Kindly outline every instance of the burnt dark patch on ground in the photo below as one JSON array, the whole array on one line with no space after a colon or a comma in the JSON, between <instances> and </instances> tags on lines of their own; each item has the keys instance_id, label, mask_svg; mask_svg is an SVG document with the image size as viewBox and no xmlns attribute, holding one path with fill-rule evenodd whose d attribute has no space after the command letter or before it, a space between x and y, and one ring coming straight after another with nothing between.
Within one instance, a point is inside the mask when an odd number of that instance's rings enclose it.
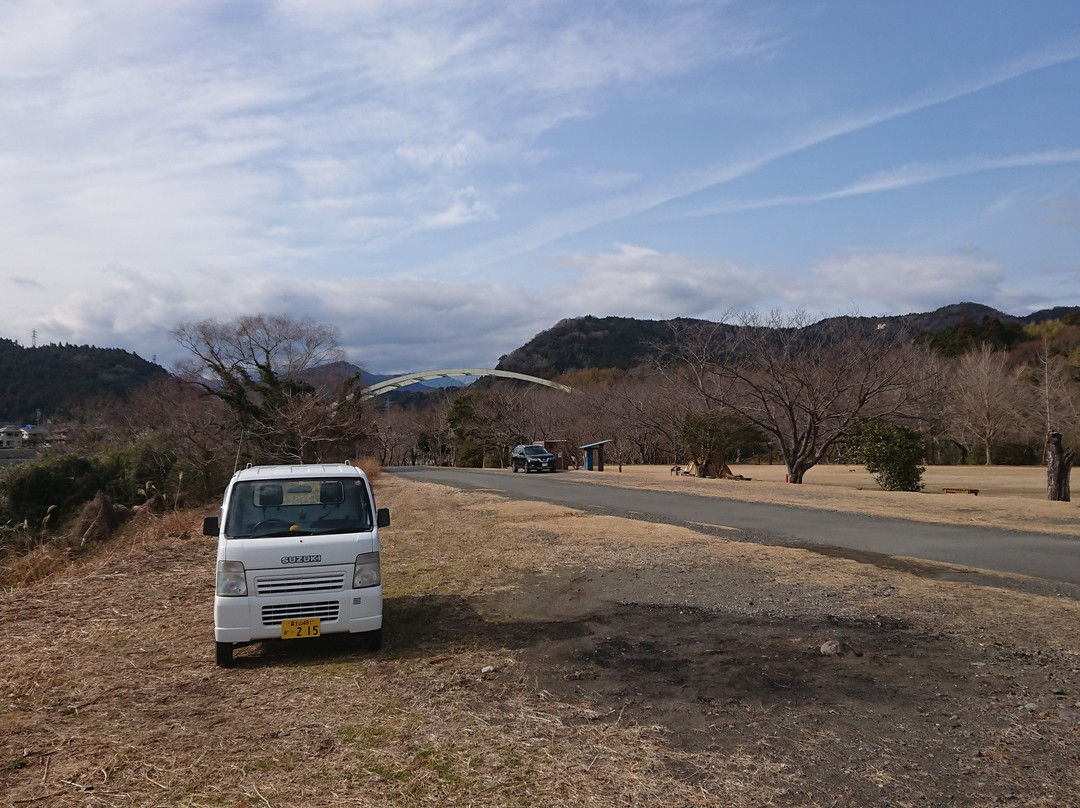
<instances>
[{"instance_id":1,"label":"burnt dark patch on ground","mask_svg":"<svg viewBox=\"0 0 1080 808\"><path fill-rule=\"evenodd\" d=\"M933 782L936 796L951 805L1016 804L1008 786L1014 768L1034 759L1045 774L1040 792L1068 803L1079 790L1080 756L1066 739L1075 738L1080 719L1080 679L1075 661L1059 649L1027 649L1018 661L1015 650L921 627L903 614L837 614L838 599L809 585L796 594L729 566L679 566L644 569L610 569L531 576L512 591L485 599L480 611L528 621L545 613L549 624L563 618L576 626L573 633L540 637L516 650L539 689L564 700L588 702L604 719L662 726L674 746L686 751L722 751L797 770L805 788L789 794L789 805L905 804ZM677 584L688 577L694 580L694 604ZM841 654L822 654L822 645L836 639ZM1034 804L1029 782L1024 804Z\"/></svg>"}]
</instances>

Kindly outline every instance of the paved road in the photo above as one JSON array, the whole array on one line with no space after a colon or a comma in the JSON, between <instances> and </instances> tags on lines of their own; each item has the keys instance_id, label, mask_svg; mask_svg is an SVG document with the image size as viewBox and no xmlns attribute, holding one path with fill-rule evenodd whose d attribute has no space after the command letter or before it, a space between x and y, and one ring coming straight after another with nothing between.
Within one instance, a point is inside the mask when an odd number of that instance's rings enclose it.
<instances>
[{"instance_id":1,"label":"paved road","mask_svg":"<svg viewBox=\"0 0 1080 808\"><path fill-rule=\"evenodd\" d=\"M417 467L398 467L385 470L407 478L468 489L492 490L516 499L541 500L588 511L681 525L742 530L750 539L830 551L840 550L843 555L862 553L949 563L982 570L1030 576L1052 582L1080 585L1080 538L961 526L942 525L740 501L673 492L648 491L588 483L577 475L547 474L514 474L508 471ZM1077 594L1068 586L1070 596Z\"/></svg>"}]
</instances>

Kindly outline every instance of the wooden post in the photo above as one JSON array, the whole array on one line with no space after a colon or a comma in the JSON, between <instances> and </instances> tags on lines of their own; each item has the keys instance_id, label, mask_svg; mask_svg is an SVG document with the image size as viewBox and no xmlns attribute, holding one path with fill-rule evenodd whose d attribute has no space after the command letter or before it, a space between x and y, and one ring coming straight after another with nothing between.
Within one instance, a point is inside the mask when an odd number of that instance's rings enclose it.
<instances>
[{"instance_id":1,"label":"wooden post","mask_svg":"<svg viewBox=\"0 0 1080 808\"><path fill-rule=\"evenodd\" d=\"M1075 450L1063 448L1061 433L1052 430L1048 435L1047 442L1047 500L1070 502L1070 475L1075 457Z\"/></svg>"}]
</instances>

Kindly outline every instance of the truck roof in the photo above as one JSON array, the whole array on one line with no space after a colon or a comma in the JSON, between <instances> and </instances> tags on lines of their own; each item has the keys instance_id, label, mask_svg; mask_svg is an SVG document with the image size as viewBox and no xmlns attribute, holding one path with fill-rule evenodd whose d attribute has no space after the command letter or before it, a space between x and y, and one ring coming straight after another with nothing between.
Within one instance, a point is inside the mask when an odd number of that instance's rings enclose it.
<instances>
[{"instance_id":1,"label":"truck roof","mask_svg":"<svg viewBox=\"0 0 1080 808\"><path fill-rule=\"evenodd\" d=\"M330 477L337 476L366 478L364 472L358 467L343 463L333 464L308 464L251 466L237 471L233 477L234 481L258 479L305 478L316 477Z\"/></svg>"}]
</instances>

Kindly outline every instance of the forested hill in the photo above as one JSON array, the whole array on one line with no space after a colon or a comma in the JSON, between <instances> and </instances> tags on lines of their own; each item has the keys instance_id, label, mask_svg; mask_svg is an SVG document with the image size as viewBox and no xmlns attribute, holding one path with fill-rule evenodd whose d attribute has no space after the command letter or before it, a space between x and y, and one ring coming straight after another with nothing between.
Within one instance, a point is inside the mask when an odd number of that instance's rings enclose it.
<instances>
[{"instance_id":1,"label":"forested hill","mask_svg":"<svg viewBox=\"0 0 1080 808\"><path fill-rule=\"evenodd\" d=\"M549 378L568 370L590 368L609 369L629 369L638 365L650 354L656 344L664 343L671 340L673 324L699 322L690 320L656 321L617 317L603 317L586 316L561 321L551 328L538 334L526 344L500 359L496 369L523 373Z\"/></svg>"},{"instance_id":2,"label":"forested hill","mask_svg":"<svg viewBox=\"0 0 1080 808\"><path fill-rule=\"evenodd\" d=\"M11 340L0 338L0 424L24 425L34 423L39 409L42 419L63 417L91 406L110 403L152 380L169 375L163 368L127 351L119 349L69 345L48 345L30 348L23 347Z\"/></svg>"},{"instance_id":3,"label":"forested hill","mask_svg":"<svg viewBox=\"0 0 1080 808\"><path fill-rule=\"evenodd\" d=\"M586 316L562 321L500 359L497 369L552 378L566 371L589 368L608 369L628 369L647 362L659 346L670 344L679 327L702 322L686 319L656 321L617 317ZM861 317L827 318L811 325L807 329L830 329L842 319L859 331L872 332L884 325L891 333L902 334L909 340L919 336L944 353L956 352L966 339L978 338L983 328L994 334L999 330L1019 333L1025 324L1066 317L1073 319L1080 317L1080 307L1059 307L1022 316L1010 315L984 305L973 303L959 303L940 308L932 312L883 317ZM999 347L1011 347L1007 340L988 339Z\"/></svg>"}]
</instances>

